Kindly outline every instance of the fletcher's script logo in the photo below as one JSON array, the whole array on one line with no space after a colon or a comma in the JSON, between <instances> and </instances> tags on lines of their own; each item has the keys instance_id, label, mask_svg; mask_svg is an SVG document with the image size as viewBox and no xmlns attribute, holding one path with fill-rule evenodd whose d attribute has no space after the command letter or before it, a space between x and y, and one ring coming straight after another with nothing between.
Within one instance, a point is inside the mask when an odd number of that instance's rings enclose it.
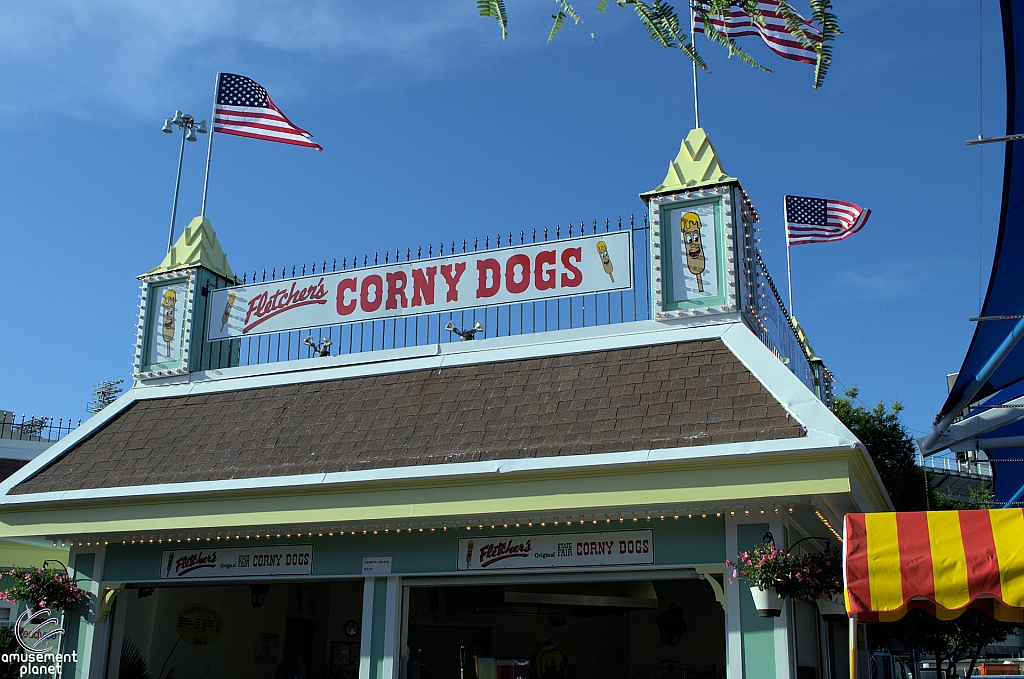
<instances>
[{"instance_id":1,"label":"fletcher's script logo","mask_svg":"<svg viewBox=\"0 0 1024 679\"><path fill-rule=\"evenodd\" d=\"M505 542L489 543L481 546L479 551L480 567L486 567L494 563L508 558L517 557L528 557L533 548L530 540L523 542L516 542L511 539Z\"/></svg>"},{"instance_id":2,"label":"fletcher's script logo","mask_svg":"<svg viewBox=\"0 0 1024 679\"><path fill-rule=\"evenodd\" d=\"M1 654L0 659L5 663L20 662L19 677L34 675L60 675L65 662L77 662L77 650L70 653L55 653L50 650L55 642L50 640L59 639L65 632L57 618L51 617L51 610L45 607L35 611L26 610L18 618L14 628L15 638L22 652Z\"/></svg>"},{"instance_id":3,"label":"fletcher's script logo","mask_svg":"<svg viewBox=\"0 0 1024 679\"><path fill-rule=\"evenodd\" d=\"M217 553L213 552L209 554L205 554L201 552L186 555L178 558L175 563L175 576L181 576L195 570L203 568L216 568L217 564ZM170 557L173 558L173 552Z\"/></svg>"},{"instance_id":4,"label":"fletcher's script logo","mask_svg":"<svg viewBox=\"0 0 1024 679\"><path fill-rule=\"evenodd\" d=\"M292 283L291 288L281 288L275 291L272 295L267 292L263 292L249 301L243 329L243 333L247 333L260 324L280 314L295 308L312 304L323 305L327 304L328 291L324 285L324 280L322 276L318 283L297 289L296 284Z\"/></svg>"}]
</instances>

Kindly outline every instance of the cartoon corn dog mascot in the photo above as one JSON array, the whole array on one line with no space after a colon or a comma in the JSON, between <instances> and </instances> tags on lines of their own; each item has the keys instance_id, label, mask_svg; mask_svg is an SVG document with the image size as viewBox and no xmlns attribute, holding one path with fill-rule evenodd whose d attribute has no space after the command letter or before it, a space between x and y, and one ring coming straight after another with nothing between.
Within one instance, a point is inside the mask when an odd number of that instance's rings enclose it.
<instances>
[{"instance_id":1,"label":"cartoon corn dog mascot","mask_svg":"<svg viewBox=\"0 0 1024 679\"><path fill-rule=\"evenodd\" d=\"M701 236L701 222L699 216L693 212L687 212L681 218L681 229L686 262L689 272L695 275L699 293L704 291L703 283L701 274L705 271L705 256Z\"/></svg>"},{"instance_id":2,"label":"cartoon corn dog mascot","mask_svg":"<svg viewBox=\"0 0 1024 679\"><path fill-rule=\"evenodd\" d=\"M232 309L237 297L235 293L230 293L227 299L226 305L222 317L222 324L221 331L223 332L227 322L229 320Z\"/></svg>"},{"instance_id":3,"label":"cartoon corn dog mascot","mask_svg":"<svg viewBox=\"0 0 1024 679\"><path fill-rule=\"evenodd\" d=\"M167 353L169 358L173 357L171 344L176 334L175 312L176 302L176 292L172 289L168 289L164 294L162 300L162 310L163 314L162 327L162 336L167 344Z\"/></svg>"},{"instance_id":4,"label":"cartoon corn dog mascot","mask_svg":"<svg viewBox=\"0 0 1024 679\"><path fill-rule=\"evenodd\" d=\"M471 565L472 559L473 550L474 542L473 540L469 540L467 548L466 559L467 569Z\"/></svg>"},{"instance_id":5,"label":"cartoon corn dog mascot","mask_svg":"<svg viewBox=\"0 0 1024 679\"><path fill-rule=\"evenodd\" d=\"M613 269L613 265L610 259L607 246L604 241L598 241L596 246L604 271L609 275L612 283L614 283Z\"/></svg>"}]
</instances>

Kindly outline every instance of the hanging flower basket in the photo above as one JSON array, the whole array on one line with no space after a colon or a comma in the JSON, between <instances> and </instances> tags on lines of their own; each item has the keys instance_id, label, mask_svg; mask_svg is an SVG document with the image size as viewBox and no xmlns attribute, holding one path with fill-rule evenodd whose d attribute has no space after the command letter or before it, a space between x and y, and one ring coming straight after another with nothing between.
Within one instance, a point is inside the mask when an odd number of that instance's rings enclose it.
<instances>
[{"instance_id":1,"label":"hanging flower basket","mask_svg":"<svg viewBox=\"0 0 1024 679\"><path fill-rule=\"evenodd\" d=\"M28 569L13 569L4 574L13 578L13 584L0 593L0 600L15 604L22 601L35 610L46 608L63 611L71 609L80 601L88 597L88 592L82 589L66 574L54 569L30 568Z\"/></svg>"},{"instance_id":2,"label":"hanging flower basket","mask_svg":"<svg viewBox=\"0 0 1024 679\"><path fill-rule=\"evenodd\" d=\"M844 600L842 596L838 594L834 594L830 597L817 598L815 602L823 620L830 622L844 622L847 617L847 613Z\"/></svg>"},{"instance_id":3,"label":"hanging flower basket","mask_svg":"<svg viewBox=\"0 0 1024 679\"><path fill-rule=\"evenodd\" d=\"M784 599L780 596L775 588L770 588L767 590L762 590L755 586L751 586L750 590L754 603L760 617L779 617L782 611Z\"/></svg>"},{"instance_id":4,"label":"hanging flower basket","mask_svg":"<svg viewBox=\"0 0 1024 679\"><path fill-rule=\"evenodd\" d=\"M726 562L735 568L730 583L740 578L748 583L758 611L762 617L777 617L782 611L782 601L785 597L812 602L823 599L831 603L833 599L842 589L842 559L838 550L828 549L823 553L813 553L795 556L777 548L770 540L747 552L738 553L736 562ZM829 609L829 615L845 614L845 610L840 603L838 612L834 607Z\"/></svg>"}]
</instances>

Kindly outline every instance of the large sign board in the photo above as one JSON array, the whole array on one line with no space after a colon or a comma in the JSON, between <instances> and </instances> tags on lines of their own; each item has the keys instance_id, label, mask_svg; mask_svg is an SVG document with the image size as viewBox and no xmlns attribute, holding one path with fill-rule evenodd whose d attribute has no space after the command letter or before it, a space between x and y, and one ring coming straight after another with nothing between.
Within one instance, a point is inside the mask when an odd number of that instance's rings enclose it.
<instances>
[{"instance_id":1,"label":"large sign board","mask_svg":"<svg viewBox=\"0 0 1024 679\"><path fill-rule=\"evenodd\" d=\"M632 284L632 231L622 231L584 237L333 273L279 281L211 290L207 337L209 341L356 322L451 311L629 289Z\"/></svg>"},{"instance_id":2,"label":"large sign board","mask_svg":"<svg viewBox=\"0 0 1024 679\"><path fill-rule=\"evenodd\" d=\"M468 571L625 565L630 566L654 564L654 539L652 530L626 530L628 531L551 534L486 538L463 538L458 541L458 571Z\"/></svg>"},{"instance_id":3,"label":"large sign board","mask_svg":"<svg viewBox=\"0 0 1024 679\"><path fill-rule=\"evenodd\" d=\"M266 576L297 575L308 575L312 574L313 544L299 545L271 545L260 547L166 550L161 553L160 579L205 578L244 578Z\"/></svg>"}]
</instances>

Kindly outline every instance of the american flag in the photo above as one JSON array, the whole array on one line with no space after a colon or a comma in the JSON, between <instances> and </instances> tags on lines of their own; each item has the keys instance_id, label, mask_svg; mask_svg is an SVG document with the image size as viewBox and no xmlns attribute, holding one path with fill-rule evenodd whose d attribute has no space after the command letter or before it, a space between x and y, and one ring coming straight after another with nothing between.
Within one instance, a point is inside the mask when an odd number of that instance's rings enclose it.
<instances>
[{"instance_id":1,"label":"american flag","mask_svg":"<svg viewBox=\"0 0 1024 679\"><path fill-rule=\"evenodd\" d=\"M731 6L726 16L709 15L708 20L719 32L731 39L748 36L759 36L771 50L785 58L811 64L817 64L818 54L814 49L806 47L787 30L785 18L779 9L779 2L772 0L758 1L756 6L764 20L764 25L755 20L751 15L738 6ZM816 44L821 45L821 32L812 22L801 17L805 25L805 30L809 38ZM699 11L694 14L694 32L704 33L704 18Z\"/></svg>"},{"instance_id":2,"label":"american flag","mask_svg":"<svg viewBox=\"0 0 1024 679\"><path fill-rule=\"evenodd\" d=\"M842 201L786 195L785 200L787 239L789 245L830 242L844 239L857 232L866 224L871 212L851 203Z\"/></svg>"},{"instance_id":3,"label":"american flag","mask_svg":"<svg viewBox=\"0 0 1024 679\"><path fill-rule=\"evenodd\" d=\"M324 150L312 141L312 135L294 125L275 105L264 88L248 77L222 72L219 78L213 131L270 141L286 143L314 148L320 151Z\"/></svg>"}]
</instances>

